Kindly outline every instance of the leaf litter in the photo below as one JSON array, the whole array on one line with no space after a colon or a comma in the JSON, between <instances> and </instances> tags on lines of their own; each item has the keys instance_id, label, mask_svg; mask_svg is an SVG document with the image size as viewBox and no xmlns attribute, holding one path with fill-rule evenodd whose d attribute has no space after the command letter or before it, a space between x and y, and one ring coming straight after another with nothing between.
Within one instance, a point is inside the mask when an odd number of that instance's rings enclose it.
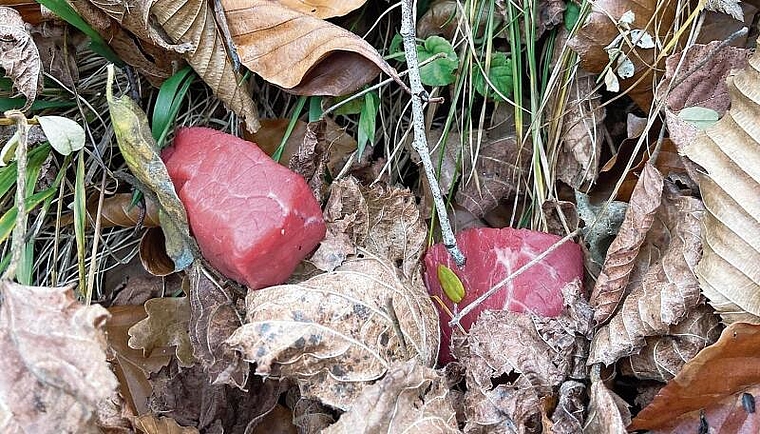
<instances>
[{"instance_id":1,"label":"leaf litter","mask_svg":"<svg viewBox=\"0 0 760 434\"><path fill-rule=\"evenodd\" d=\"M17 64L1 66L62 155L83 148L108 173L103 192L80 197L105 197L103 216L88 202L91 221L85 248L96 238L91 257L84 256L98 281L102 268L130 275L110 280L99 296L108 309L78 305L68 288L54 288L64 270L49 273L21 268L18 281L40 282L40 287L0 282L0 326L7 328L4 374L20 378L1 382L0 428L54 426L78 432L621 432L645 427L653 432L757 431L755 399L760 396L753 363L734 363L754 356L755 144L751 120L757 59L723 41L667 56L685 43L678 38L691 23L670 4L596 2L570 44L591 73L556 68L576 61L557 39L550 84L564 73L561 99L540 101L546 137L513 128L498 113L513 109L501 96L511 94L521 77L510 75L515 58L489 28L507 29L511 4L496 2L494 21L482 12L464 14L452 1L433 2L418 27L427 56L446 55L447 69L426 110L429 139L449 134L436 156L442 162L440 182L462 227L525 226L560 235L582 233L586 277L563 287L557 316L483 309L467 334L455 327L449 343L456 360L438 365L440 317L422 279L421 256L436 241L436 223L411 158L386 155L388 141L398 138L380 129L398 121L397 132L409 132L388 101L408 97L384 87L370 89L378 102L374 132L353 113L320 115L334 100L309 97L309 123L288 111L293 102L282 89L297 95L346 95L369 84L381 73L399 79L384 57L386 47L356 17L371 15L376 5L366 2L73 2L86 21L141 75L127 79L138 101L109 99L121 153L112 154L107 121L65 113L66 124L76 128L49 129L54 109L39 114L51 102L48 83L41 89L41 70L61 82L92 110L86 86L92 81L80 63L82 35L29 30L26 9L3 26L5 59L30 67L20 73ZM284 164L305 178L314 196L323 202L328 236L284 284L251 291L223 277L195 249L177 195L169 188L143 112L147 99L141 77L155 86L187 62L238 118L214 118L224 110L199 114L191 95L180 124L206 123L238 135L258 129L258 111L273 117L252 137L271 155L281 144L292 119L296 129L285 143ZM56 265L69 249L59 230L68 231L70 212L59 205L53 238L43 213L33 209L23 257ZM480 124L442 125L439 108L470 79L474 98L484 104ZM538 27L531 30L544 41L547 28L572 28L575 3L537 2ZM452 44L465 28L478 38L472 42L495 41L487 87L481 71L467 71L469 44ZM471 291L456 265L434 273L445 281L446 306L454 316ZM120 173L146 195L144 211L126 186L112 184L108 165L123 157L135 178ZM140 240L138 273L124 265L115 238ZM15 162L0 170L3 191L14 191L8 182L25 169ZM659 137L652 103L665 101L666 128ZM707 7L739 17L737 2L708 2ZM375 145L353 162L356 134ZM30 194L45 185L35 166L30 170ZM622 95L598 91L603 81L619 85ZM62 156L45 159L45 171L61 168ZM39 46L44 66L32 49L19 58L14 49ZM714 125L684 121L726 115ZM234 55L261 77L244 76ZM46 46L55 33L71 43ZM34 403L17 392L33 390ZM66 204L69 198L64 182L60 194ZM97 164L87 171L88 189Z\"/></svg>"}]
</instances>

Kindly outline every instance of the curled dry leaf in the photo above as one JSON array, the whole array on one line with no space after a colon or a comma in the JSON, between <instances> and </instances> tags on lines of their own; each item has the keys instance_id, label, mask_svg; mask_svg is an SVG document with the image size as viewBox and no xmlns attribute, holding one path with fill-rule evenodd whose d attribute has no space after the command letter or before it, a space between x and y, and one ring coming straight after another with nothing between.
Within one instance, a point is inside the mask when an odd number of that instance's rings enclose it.
<instances>
[{"instance_id":1,"label":"curled dry leaf","mask_svg":"<svg viewBox=\"0 0 760 434\"><path fill-rule=\"evenodd\" d=\"M404 362L396 362L392 364L383 378L373 385L365 387L348 412L343 414L336 423L321 432L325 434L366 434L383 432L394 433L439 433L454 434L458 432L455 414L450 401L449 390L443 377L434 370L421 365L415 359Z\"/></svg>"},{"instance_id":2,"label":"curled dry leaf","mask_svg":"<svg viewBox=\"0 0 760 434\"><path fill-rule=\"evenodd\" d=\"M705 349L685 365L681 371L658 393L653 402L638 414L628 429L635 430L647 430L671 428L682 420L699 417L699 410L721 402L724 398L741 396L742 391L750 387L756 388L760 381L760 364L757 360L760 343L760 326L743 323L733 323L723 331L718 342ZM730 432L755 432L753 431L726 431Z\"/></svg>"},{"instance_id":3,"label":"curled dry leaf","mask_svg":"<svg viewBox=\"0 0 760 434\"><path fill-rule=\"evenodd\" d=\"M5 74L11 78L16 89L27 99L20 111L25 111L30 108L42 86L42 65L40 59L40 55L32 37L27 31L23 20L19 12L9 7L0 7L0 46L0 65L4 70Z\"/></svg>"},{"instance_id":4,"label":"curled dry leaf","mask_svg":"<svg viewBox=\"0 0 760 434\"><path fill-rule=\"evenodd\" d=\"M159 298L148 300L144 305L148 317L129 328L129 347L143 350L145 355L150 355L154 349L163 347L172 346L176 347L175 353L181 366L188 367L194 364L193 352L188 334L188 324L190 317L190 306L187 296L177 298Z\"/></svg>"},{"instance_id":5,"label":"curled dry leaf","mask_svg":"<svg viewBox=\"0 0 760 434\"><path fill-rule=\"evenodd\" d=\"M151 374L155 373L168 364L171 359L173 350L167 347L154 349L149 356L145 356L142 351L129 347L128 342L129 338L128 329L143 319L147 316L143 305L129 305L127 306L113 306L109 308L110 317L105 326L108 342L108 359L111 363L119 383L119 391L125 402L134 414L144 414L148 411L147 402L152 392L152 384L148 381Z\"/></svg>"},{"instance_id":6,"label":"curled dry leaf","mask_svg":"<svg viewBox=\"0 0 760 434\"><path fill-rule=\"evenodd\" d=\"M590 398L588 406L588 412L586 424L583 429L584 434L622 434L627 432L625 427L630 424L631 416L628 403L612 391L607 388L601 380L596 379L592 381L589 394Z\"/></svg>"},{"instance_id":7,"label":"curled dry leaf","mask_svg":"<svg viewBox=\"0 0 760 434\"><path fill-rule=\"evenodd\" d=\"M325 220L328 227L328 237L310 260L320 268L330 272L350 255L354 254L357 246L362 247L371 253L395 263L405 276L412 277L417 269L425 245L427 232L426 227L416 203L415 196L407 189L385 186L379 183L375 184L371 187L364 187L352 176L334 182L331 187L331 194L324 211Z\"/></svg>"},{"instance_id":8,"label":"curled dry leaf","mask_svg":"<svg viewBox=\"0 0 760 434\"><path fill-rule=\"evenodd\" d=\"M582 432L584 424L584 398L586 387L584 384L577 381L570 380L565 382L560 386L557 406L551 418L552 422L551 432L554 434L573 434Z\"/></svg>"},{"instance_id":9,"label":"curled dry leaf","mask_svg":"<svg viewBox=\"0 0 760 434\"><path fill-rule=\"evenodd\" d=\"M760 201L757 196L760 186L760 146L758 128L755 114L760 107L756 93L759 85L760 54L756 53L749 60L748 67L726 81L731 99L731 110L712 127L698 134L694 141L683 147L682 151L693 161L705 169L696 175L707 211L704 222L703 240L704 254L696 269L703 292L726 322L739 321L760 322L760 253Z\"/></svg>"},{"instance_id":10,"label":"curled dry leaf","mask_svg":"<svg viewBox=\"0 0 760 434\"><path fill-rule=\"evenodd\" d=\"M644 243L640 248L625 291L626 295L620 308L610 321L598 330L592 342L589 364L602 362L609 365L621 358L636 353L644 346L646 337L665 335L669 327L682 321L700 302L699 284L693 271L701 255L700 224L703 212L703 205L699 200L678 194L676 187L666 181L661 205L655 215L655 219Z\"/></svg>"},{"instance_id":11,"label":"curled dry leaf","mask_svg":"<svg viewBox=\"0 0 760 434\"><path fill-rule=\"evenodd\" d=\"M172 418L161 416L160 417L155 414L144 414L134 419L134 427L142 432L146 434L196 434L200 431L193 427L182 427Z\"/></svg>"},{"instance_id":12,"label":"curled dry leaf","mask_svg":"<svg viewBox=\"0 0 760 434\"><path fill-rule=\"evenodd\" d=\"M155 203L147 198L142 202L135 204L133 202L134 195L131 193L120 193L104 199L100 214L101 224L101 228L120 227L131 227L139 225L143 227L155 227L159 226L159 219L158 208ZM94 222L94 215L97 211L98 202L97 197L93 197L88 202L88 210Z\"/></svg>"},{"instance_id":13,"label":"curled dry leaf","mask_svg":"<svg viewBox=\"0 0 760 434\"><path fill-rule=\"evenodd\" d=\"M102 330L109 313L99 305L83 306L73 296L72 288L32 287L20 285L5 280L0 282L0 349L3 355L0 360L0 433L58 433L62 432L95 433L100 432L96 425L96 411L100 402L109 398L118 384L106 361L106 341Z\"/></svg>"},{"instance_id":14,"label":"curled dry leaf","mask_svg":"<svg viewBox=\"0 0 760 434\"><path fill-rule=\"evenodd\" d=\"M656 40L669 42L673 37L673 25L676 13L677 2L659 2L655 0L645 0L634 2L615 0L604 0L594 2L590 13L577 35L568 41L568 45L580 55L582 68L596 74L602 73L608 65L612 64L612 70L616 69L617 61L612 63L605 48L622 34L616 25L626 13L632 13L634 18L630 26L630 30L643 30ZM649 48L641 48L633 44L632 36L628 35L618 46L633 64L634 72L631 77L620 80L620 90L630 89L627 93L644 111L648 111L653 99L653 85L658 79L657 72L662 66L663 59L658 60L661 47Z\"/></svg>"},{"instance_id":15,"label":"curled dry leaf","mask_svg":"<svg viewBox=\"0 0 760 434\"><path fill-rule=\"evenodd\" d=\"M366 252L361 252L356 259L349 260L332 272L321 274L299 284L269 287L247 295L247 322L226 341L244 354L245 360L255 364L256 375L298 379L303 396L316 398L333 407L348 409L363 387L383 376L394 361L417 360L426 366L432 366L436 360L439 342L437 315L419 278L409 280L396 271L394 266Z\"/></svg>"},{"instance_id":16,"label":"curled dry leaf","mask_svg":"<svg viewBox=\"0 0 760 434\"><path fill-rule=\"evenodd\" d=\"M693 310L682 322L670 327L666 335L646 338L646 346L637 354L632 355L623 361L620 367L621 373L641 379L656 380L665 383L675 376L682 368L684 364L697 355L702 349L716 341L720 333L719 318L710 307L703 305Z\"/></svg>"},{"instance_id":17,"label":"curled dry leaf","mask_svg":"<svg viewBox=\"0 0 760 434\"><path fill-rule=\"evenodd\" d=\"M226 51L221 32L218 27L210 3L204 0L187 0L180 2L169 0L142 0L136 1L90 0L93 4L143 40L148 41L166 50L181 54L221 101L245 121L246 128L253 133L259 128L258 117L255 106L245 86L245 82L240 74L235 71ZM169 42L164 38L164 34L169 37Z\"/></svg>"},{"instance_id":18,"label":"curled dry leaf","mask_svg":"<svg viewBox=\"0 0 760 434\"><path fill-rule=\"evenodd\" d=\"M663 186L663 177L655 167L650 164L646 164L633 193L623 221L616 237L608 249L605 261L591 296L590 303L595 309L594 318L598 325L606 323L616 310L624 295L641 246L654 221L655 214L660 205Z\"/></svg>"},{"instance_id":19,"label":"curled dry leaf","mask_svg":"<svg viewBox=\"0 0 760 434\"><path fill-rule=\"evenodd\" d=\"M165 247L166 241L163 231L159 228L148 228L140 239L139 250L139 258L145 270L155 276L163 277L174 273L175 267L174 263L167 253Z\"/></svg>"},{"instance_id":20,"label":"curled dry leaf","mask_svg":"<svg viewBox=\"0 0 760 434\"><path fill-rule=\"evenodd\" d=\"M355 34L328 22L268 0L222 0L232 38L235 43L242 64L269 82L298 95L330 95L335 96L347 94L374 79L381 71L397 79L397 74L370 44Z\"/></svg>"},{"instance_id":21,"label":"curled dry leaf","mask_svg":"<svg viewBox=\"0 0 760 434\"><path fill-rule=\"evenodd\" d=\"M224 342L236 329L242 325L242 319L235 306L235 298L230 289L219 287L197 261L189 274L190 280L189 300L190 304L189 337L195 359L199 361L209 375L209 381L213 384L226 384L243 389L247 381L249 370L248 364L243 361L240 355Z\"/></svg>"}]
</instances>

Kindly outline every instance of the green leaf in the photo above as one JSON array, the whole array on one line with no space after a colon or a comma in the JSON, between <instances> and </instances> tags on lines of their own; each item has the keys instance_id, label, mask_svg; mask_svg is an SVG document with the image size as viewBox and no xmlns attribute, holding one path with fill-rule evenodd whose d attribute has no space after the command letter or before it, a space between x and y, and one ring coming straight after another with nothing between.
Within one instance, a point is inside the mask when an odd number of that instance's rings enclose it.
<instances>
[{"instance_id":1,"label":"green leaf","mask_svg":"<svg viewBox=\"0 0 760 434\"><path fill-rule=\"evenodd\" d=\"M335 115L342 115L346 116L360 113L364 110L365 102L365 97L354 98L353 95L349 95L337 98L335 101L335 104L339 103L348 99L351 99L333 111Z\"/></svg>"},{"instance_id":2,"label":"green leaf","mask_svg":"<svg viewBox=\"0 0 760 434\"><path fill-rule=\"evenodd\" d=\"M564 14L564 25L567 30L570 31L573 29L579 19L580 15L580 6L575 3L571 1L568 1L566 7Z\"/></svg>"},{"instance_id":3,"label":"green leaf","mask_svg":"<svg viewBox=\"0 0 760 434\"><path fill-rule=\"evenodd\" d=\"M437 276L441 284L443 291L452 302L457 303L461 302L466 295L464 287L460 279L450 268L443 264L439 264L437 268Z\"/></svg>"},{"instance_id":4,"label":"green leaf","mask_svg":"<svg viewBox=\"0 0 760 434\"><path fill-rule=\"evenodd\" d=\"M152 134L157 143L159 149L163 148L165 140L172 126L181 107L188 90L193 81L197 77L190 65L186 67L174 74L162 84L154 106L152 120Z\"/></svg>"},{"instance_id":5,"label":"green leaf","mask_svg":"<svg viewBox=\"0 0 760 434\"><path fill-rule=\"evenodd\" d=\"M4 167L0 168L0 198L4 197L8 191L15 187L17 175L17 163L14 161ZM44 144L34 148L28 154L28 165L27 172L28 174L37 168L38 171L42 164L48 156L51 148L50 148L49 144ZM28 176L27 181L27 185L33 188L36 183L36 177L33 182Z\"/></svg>"},{"instance_id":6,"label":"green leaf","mask_svg":"<svg viewBox=\"0 0 760 434\"><path fill-rule=\"evenodd\" d=\"M422 46L418 46L418 61L421 63L430 58L440 53L445 54L445 57L437 59L425 65L420 68L420 75L422 83L428 86L445 86L454 82L456 78L455 73L458 67L458 58L451 44L445 39L439 36L430 36L424 42Z\"/></svg>"},{"instance_id":7,"label":"green leaf","mask_svg":"<svg viewBox=\"0 0 760 434\"><path fill-rule=\"evenodd\" d=\"M308 115L309 123L318 121L322 117L323 113L322 106L321 107L322 100L322 96L313 96L309 98L309 104Z\"/></svg>"},{"instance_id":8,"label":"green leaf","mask_svg":"<svg viewBox=\"0 0 760 434\"><path fill-rule=\"evenodd\" d=\"M86 193L84 184L85 172L85 164L84 166L85 155L83 150L79 151L75 181L73 209L74 213L74 229L77 252L77 261L79 281L78 293L89 303L92 295L87 287L86 282L85 262L86 258L86 241L85 237L87 212L86 209Z\"/></svg>"},{"instance_id":9,"label":"green leaf","mask_svg":"<svg viewBox=\"0 0 760 434\"><path fill-rule=\"evenodd\" d=\"M298 100L283 137L280 144L272 156L272 159L279 162L284 151L286 144L292 133L297 123L303 109L308 98L305 96L301 96Z\"/></svg>"},{"instance_id":10,"label":"green leaf","mask_svg":"<svg viewBox=\"0 0 760 434\"><path fill-rule=\"evenodd\" d=\"M496 91L507 97L511 96L513 89L512 62L504 52L496 52L491 57L490 69L488 75L488 77L493 86L489 85L484 78L479 67L475 69L473 80L476 90L480 95L501 102L505 101Z\"/></svg>"},{"instance_id":11,"label":"green leaf","mask_svg":"<svg viewBox=\"0 0 760 434\"><path fill-rule=\"evenodd\" d=\"M360 113L358 129L358 135L357 146L358 152L357 159L361 158L368 142L374 144L375 140L376 117L379 107L379 95L374 91L364 95L364 105Z\"/></svg>"},{"instance_id":12,"label":"green leaf","mask_svg":"<svg viewBox=\"0 0 760 434\"><path fill-rule=\"evenodd\" d=\"M396 33L393 37L389 46L389 55L393 58L399 58L404 62L404 57L403 55L404 51L403 46L403 39L400 34Z\"/></svg>"},{"instance_id":13,"label":"green leaf","mask_svg":"<svg viewBox=\"0 0 760 434\"><path fill-rule=\"evenodd\" d=\"M35 116L34 119L36 119L46 136L52 147L58 152L63 155L68 155L83 148L85 144L85 132L81 125L70 119L59 116Z\"/></svg>"},{"instance_id":14,"label":"green leaf","mask_svg":"<svg viewBox=\"0 0 760 434\"><path fill-rule=\"evenodd\" d=\"M72 101L55 101L35 100L29 110L35 112L52 108L67 108L76 106L76 103ZM13 109L20 109L26 104L26 98L19 97L17 98L0 98L0 112L2 112Z\"/></svg>"},{"instance_id":15,"label":"green leaf","mask_svg":"<svg viewBox=\"0 0 760 434\"><path fill-rule=\"evenodd\" d=\"M107 97L110 115L119 148L127 165L141 185L141 189L146 196L154 198L159 207L159 220L165 236L167 253L174 262L176 272L191 266L196 250L194 242L190 237L187 217L185 209L178 197L165 165L161 159L155 142L148 126L147 116L133 100L126 96L115 98L112 91L113 77L113 66L109 65L107 89Z\"/></svg>"},{"instance_id":16,"label":"green leaf","mask_svg":"<svg viewBox=\"0 0 760 434\"><path fill-rule=\"evenodd\" d=\"M678 113L678 117L687 122L702 130L707 129L715 124L719 119L719 114L714 110L702 107L688 107L683 109Z\"/></svg>"}]
</instances>

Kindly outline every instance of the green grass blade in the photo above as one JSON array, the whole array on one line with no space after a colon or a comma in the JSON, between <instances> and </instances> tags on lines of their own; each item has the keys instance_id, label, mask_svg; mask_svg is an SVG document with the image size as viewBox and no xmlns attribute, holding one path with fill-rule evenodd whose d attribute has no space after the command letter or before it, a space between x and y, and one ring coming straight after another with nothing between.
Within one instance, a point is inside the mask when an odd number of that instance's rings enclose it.
<instances>
[{"instance_id":1,"label":"green grass blade","mask_svg":"<svg viewBox=\"0 0 760 434\"><path fill-rule=\"evenodd\" d=\"M53 101L35 100L31 106L30 111L34 112L48 109L67 108L76 106L76 103L72 101ZM2 112L13 109L19 109L24 106L26 99L21 97L17 98L0 98L0 111Z\"/></svg>"},{"instance_id":2,"label":"green grass blade","mask_svg":"<svg viewBox=\"0 0 760 434\"><path fill-rule=\"evenodd\" d=\"M295 108L280 144L272 156L275 161L279 162L285 147L286 143L293 131L308 98L309 97L304 96L300 96L298 100Z\"/></svg>"},{"instance_id":3,"label":"green grass blade","mask_svg":"<svg viewBox=\"0 0 760 434\"><path fill-rule=\"evenodd\" d=\"M0 198L5 196L16 185L17 169L17 165L15 161L0 169ZM34 170L35 167L40 168L42 164L48 156L50 151L50 145L46 143L31 150L28 155L28 170ZM31 182L27 181L27 185L32 189L34 186L34 181ZM28 181L30 178L28 175ZM34 179L36 180L36 175Z\"/></svg>"},{"instance_id":4,"label":"green grass blade","mask_svg":"<svg viewBox=\"0 0 760 434\"><path fill-rule=\"evenodd\" d=\"M84 299L86 304L89 304L91 300L91 291L86 286L86 274L85 270L86 248L85 238L86 220L86 195L84 186L85 168L84 162L85 158L84 149L79 151L75 182L73 212L74 210L74 228L77 250L78 265L79 285L79 293Z\"/></svg>"},{"instance_id":5,"label":"green grass blade","mask_svg":"<svg viewBox=\"0 0 760 434\"><path fill-rule=\"evenodd\" d=\"M152 117L151 128L152 136L156 141L159 148L162 148L164 142L181 107L188 90L193 81L197 77L192 68L188 66L173 75L163 83L159 91L154 107Z\"/></svg>"}]
</instances>

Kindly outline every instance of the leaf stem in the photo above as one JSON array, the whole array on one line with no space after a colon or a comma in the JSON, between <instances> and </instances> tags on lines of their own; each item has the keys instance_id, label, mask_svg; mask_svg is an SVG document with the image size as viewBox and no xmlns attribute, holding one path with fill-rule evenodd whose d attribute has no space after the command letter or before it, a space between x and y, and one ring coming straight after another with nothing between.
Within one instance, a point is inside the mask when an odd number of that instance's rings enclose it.
<instances>
[{"instance_id":1,"label":"leaf stem","mask_svg":"<svg viewBox=\"0 0 760 434\"><path fill-rule=\"evenodd\" d=\"M443 242L455 263L460 267L464 266L466 259L457 245L448 217L438 182L435 176L434 169L429 152L425 130L422 96L427 94L421 82L416 48L415 27L416 5L415 0L402 0L402 20L400 33L403 39L404 48L411 91L413 128L414 134L413 146L419 155L424 167L425 174L430 188L441 227Z\"/></svg>"}]
</instances>

